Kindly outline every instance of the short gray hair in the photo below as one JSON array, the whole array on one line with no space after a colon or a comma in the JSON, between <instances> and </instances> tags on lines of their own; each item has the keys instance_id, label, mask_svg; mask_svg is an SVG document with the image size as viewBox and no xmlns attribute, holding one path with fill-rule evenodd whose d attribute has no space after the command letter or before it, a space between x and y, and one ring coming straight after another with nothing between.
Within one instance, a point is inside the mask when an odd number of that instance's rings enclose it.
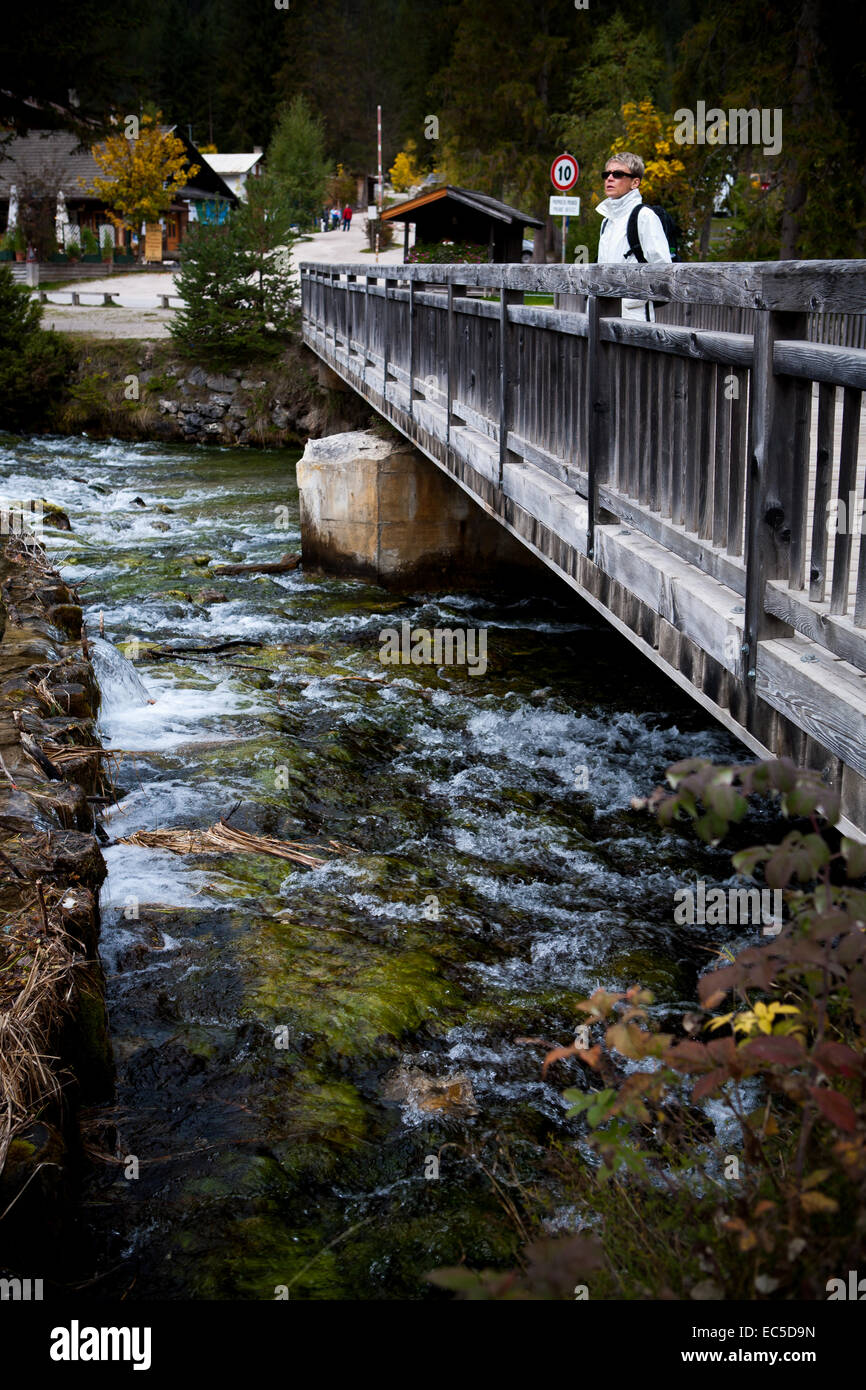
<instances>
[{"instance_id":1,"label":"short gray hair","mask_svg":"<svg viewBox=\"0 0 866 1390\"><path fill-rule=\"evenodd\" d=\"M630 152L623 152L619 151L610 156L606 162L606 166L614 161L618 162L629 171L632 177L643 178L645 173L645 165L643 160L640 156Z\"/></svg>"}]
</instances>

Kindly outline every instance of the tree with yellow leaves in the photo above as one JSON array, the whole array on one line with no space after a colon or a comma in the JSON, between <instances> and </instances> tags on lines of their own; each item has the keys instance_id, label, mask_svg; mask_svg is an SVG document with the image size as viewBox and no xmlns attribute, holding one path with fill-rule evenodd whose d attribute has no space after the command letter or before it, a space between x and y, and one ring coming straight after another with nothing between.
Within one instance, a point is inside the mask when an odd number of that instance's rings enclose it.
<instances>
[{"instance_id":1,"label":"tree with yellow leaves","mask_svg":"<svg viewBox=\"0 0 866 1390\"><path fill-rule=\"evenodd\" d=\"M669 203L678 201L684 190L686 167L676 151L682 148L674 144L672 120L661 115L649 98L638 102L624 102L621 113L627 130L613 142L610 154L623 150L629 150L641 155L645 163L645 174L641 183L641 193L646 203Z\"/></svg>"},{"instance_id":2,"label":"tree with yellow leaves","mask_svg":"<svg viewBox=\"0 0 866 1390\"><path fill-rule=\"evenodd\" d=\"M700 239L702 256L706 254L714 198L730 165L731 155L725 147L678 145L674 139L674 123L672 118L659 111L648 98L637 102L624 102L621 110L625 131L614 140L609 153L630 149L645 160L645 175L641 183L641 193L645 203L662 205L671 213L681 230L684 244L681 254Z\"/></svg>"},{"instance_id":3,"label":"tree with yellow leaves","mask_svg":"<svg viewBox=\"0 0 866 1390\"><path fill-rule=\"evenodd\" d=\"M407 144L406 149L398 153L394 163L389 172L390 183L396 192L407 192L422 179L416 164L416 146L414 141L410 140Z\"/></svg>"},{"instance_id":4,"label":"tree with yellow leaves","mask_svg":"<svg viewBox=\"0 0 866 1390\"><path fill-rule=\"evenodd\" d=\"M105 141L92 147L91 153L103 176L94 178L90 192L95 193L105 202L112 220L118 228L155 222L169 209L176 193L200 170L198 165L188 165L185 147L180 139L160 126L161 112L155 116L127 117L125 132L109 136Z\"/></svg>"}]
</instances>

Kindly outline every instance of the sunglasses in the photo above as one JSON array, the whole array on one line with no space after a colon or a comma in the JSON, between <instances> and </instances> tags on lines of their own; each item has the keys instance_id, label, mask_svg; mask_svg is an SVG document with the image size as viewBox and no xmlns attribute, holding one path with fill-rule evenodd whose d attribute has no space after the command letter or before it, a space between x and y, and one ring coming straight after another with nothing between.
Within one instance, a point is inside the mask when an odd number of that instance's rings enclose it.
<instances>
[{"instance_id":1,"label":"sunglasses","mask_svg":"<svg viewBox=\"0 0 866 1390\"><path fill-rule=\"evenodd\" d=\"M602 179L613 178L626 178L637 177L629 171L618 169L608 170L603 171Z\"/></svg>"}]
</instances>

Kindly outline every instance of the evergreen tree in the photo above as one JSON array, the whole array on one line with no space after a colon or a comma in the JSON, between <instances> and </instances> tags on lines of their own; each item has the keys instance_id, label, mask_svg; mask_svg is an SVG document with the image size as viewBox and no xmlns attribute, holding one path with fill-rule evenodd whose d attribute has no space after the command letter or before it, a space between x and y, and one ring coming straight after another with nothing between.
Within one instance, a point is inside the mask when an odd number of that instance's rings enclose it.
<instances>
[{"instance_id":1,"label":"evergreen tree","mask_svg":"<svg viewBox=\"0 0 866 1390\"><path fill-rule=\"evenodd\" d=\"M281 206L286 208L303 229L315 226L318 214L324 203L331 168L325 153L325 138L322 122L314 113L303 96L297 95L281 113L267 156L266 165L274 187L278 189Z\"/></svg>"},{"instance_id":2,"label":"evergreen tree","mask_svg":"<svg viewBox=\"0 0 866 1390\"><path fill-rule=\"evenodd\" d=\"M10 268L4 264L0 269L0 428L15 429L41 424L47 411L58 403L64 392L72 367L72 355L68 343L58 334L41 328L41 308L30 296L28 289L14 282Z\"/></svg>"},{"instance_id":3,"label":"evergreen tree","mask_svg":"<svg viewBox=\"0 0 866 1390\"><path fill-rule=\"evenodd\" d=\"M278 353L289 338L296 319L297 310L289 262L292 235L289 229L291 210L267 176L247 182L248 202L238 207L229 226L198 224L188 236L181 254L181 269L177 282L184 304L171 325L172 338L190 355L216 361L230 361Z\"/></svg>"}]
</instances>

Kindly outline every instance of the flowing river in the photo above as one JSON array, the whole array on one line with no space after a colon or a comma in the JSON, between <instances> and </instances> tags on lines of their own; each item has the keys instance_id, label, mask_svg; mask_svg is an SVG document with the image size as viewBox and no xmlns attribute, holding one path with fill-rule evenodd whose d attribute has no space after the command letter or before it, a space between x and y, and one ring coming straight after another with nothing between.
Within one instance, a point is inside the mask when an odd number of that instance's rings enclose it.
<instances>
[{"instance_id":1,"label":"flowing river","mask_svg":"<svg viewBox=\"0 0 866 1390\"><path fill-rule=\"evenodd\" d=\"M545 1046L572 1040L578 1000L597 987L651 986L662 1016L687 1009L719 929L673 925L673 891L698 875L725 877L726 856L702 849L690 833L664 834L629 802L650 792L670 762L693 755L741 759L743 750L575 596L530 593L497 602L461 594L399 598L362 582L304 574L213 576L206 563L270 560L300 548L294 454L5 437L0 446L4 487L9 497L46 497L69 513L73 533L47 532L46 544L64 577L80 587L91 637L104 614L105 643L94 643L103 692L102 741L119 751L115 805L108 808L101 938L117 1076L117 1099L89 1121L116 1139L123 1164L96 1164L81 1207L78 1279L90 1296L120 1298L365 1299L442 1297L424 1277L437 1266L508 1267L520 1249L520 1188L531 1190L552 1231L574 1229L592 1215L571 1210L543 1159L555 1139L579 1142L561 1093L580 1073L567 1063L541 1079ZM487 669L380 664L380 632L406 620L414 626L487 628ZM227 849L206 855L118 842L140 831L209 828L223 817L234 830L321 846L315 866ZM194 659L149 659L153 644L200 646L247 641Z\"/></svg>"}]
</instances>

